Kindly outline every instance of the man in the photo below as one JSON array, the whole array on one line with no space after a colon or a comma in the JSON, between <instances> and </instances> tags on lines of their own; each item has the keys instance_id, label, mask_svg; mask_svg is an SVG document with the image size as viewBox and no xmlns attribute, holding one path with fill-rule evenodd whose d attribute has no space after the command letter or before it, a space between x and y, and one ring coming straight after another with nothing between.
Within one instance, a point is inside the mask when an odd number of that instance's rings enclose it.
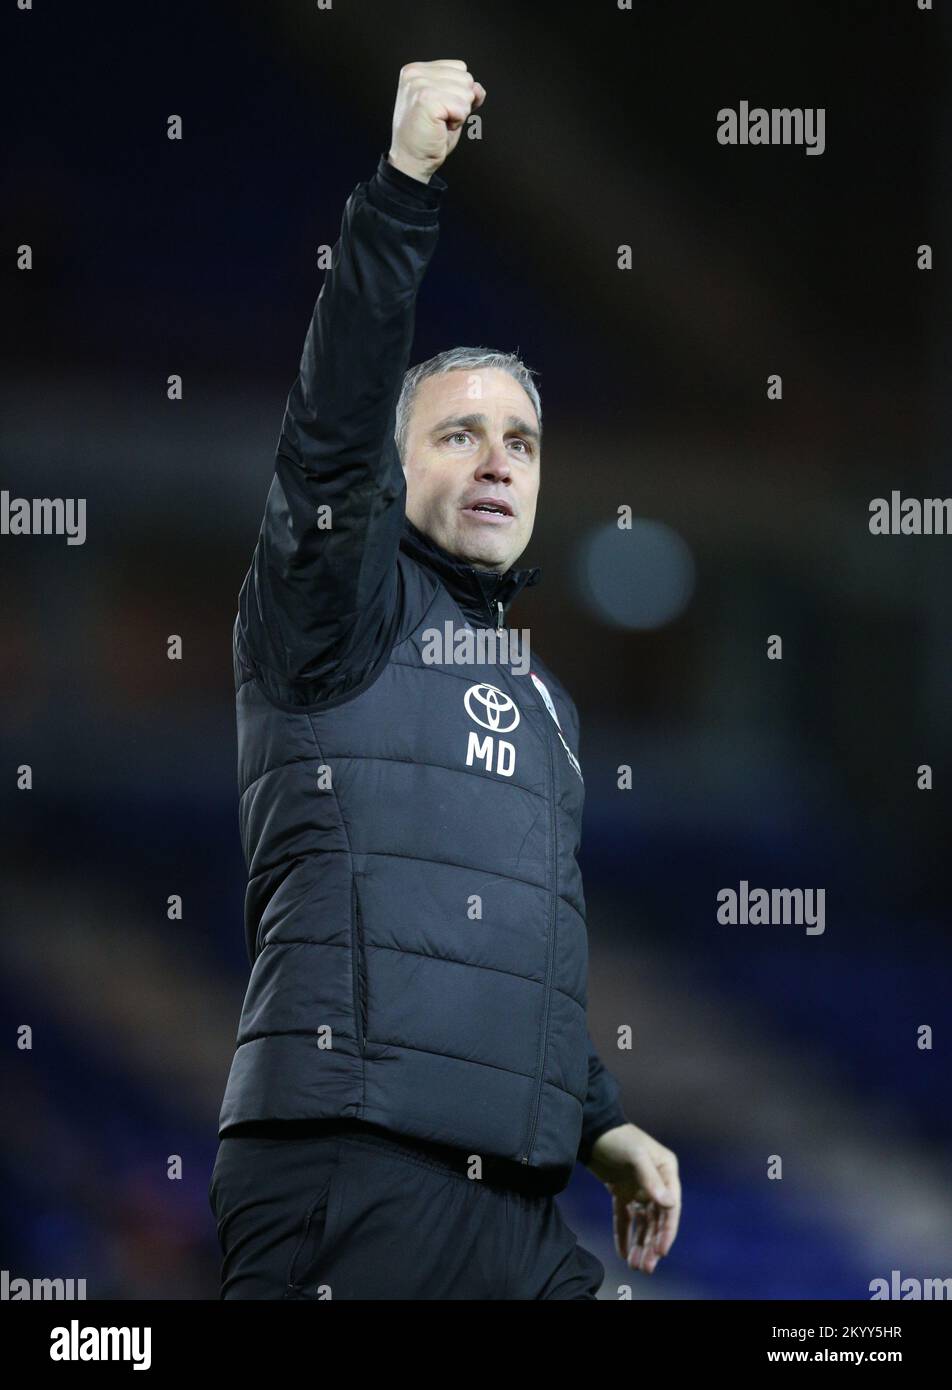
<instances>
[{"instance_id":1,"label":"man","mask_svg":"<svg viewBox=\"0 0 952 1390\"><path fill-rule=\"evenodd\" d=\"M587 945L577 852L583 795L576 708L533 652L530 672L499 661L455 660L455 643L433 660L432 634L503 633L508 605L540 572L514 568L532 533L540 475L541 405L530 371L510 354L459 348L407 372L417 291L437 241L438 206L448 184L437 173L486 94L459 59L407 65L400 73L390 149L373 178L351 195L287 405L266 511L234 626L241 826L249 873L245 927L252 969L220 1118L221 1142L209 1193L223 1250L222 1298L594 1299L605 1273L599 1259L579 1246L553 1200L581 1159L613 1195L616 1248L647 1273L675 1240L680 1198L675 1155L624 1119L615 1082L596 1055L586 1028Z\"/></svg>"}]
</instances>

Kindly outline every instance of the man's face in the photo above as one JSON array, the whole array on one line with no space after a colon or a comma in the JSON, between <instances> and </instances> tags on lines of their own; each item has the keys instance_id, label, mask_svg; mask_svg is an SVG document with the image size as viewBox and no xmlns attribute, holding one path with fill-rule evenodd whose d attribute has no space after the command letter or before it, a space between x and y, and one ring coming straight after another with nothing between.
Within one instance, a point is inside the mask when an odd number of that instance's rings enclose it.
<instances>
[{"instance_id":1,"label":"man's face","mask_svg":"<svg viewBox=\"0 0 952 1390\"><path fill-rule=\"evenodd\" d=\"M539 423L527 391L505 370L485 368L455 370L423 379L415 395L406 440L404 468L407 481L407 516L417 527L445 549L477 568L502 572L510 568L528 544L533 529L540 478Z\"/></svg>"}]
</instances>

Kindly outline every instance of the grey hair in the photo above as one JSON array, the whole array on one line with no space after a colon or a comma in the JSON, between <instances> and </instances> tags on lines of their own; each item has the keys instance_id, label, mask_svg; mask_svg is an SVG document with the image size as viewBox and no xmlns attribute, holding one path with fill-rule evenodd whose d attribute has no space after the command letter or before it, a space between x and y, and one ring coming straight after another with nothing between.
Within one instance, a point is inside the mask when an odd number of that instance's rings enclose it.
<instances>
[{"instance_id":1,"label":"grey hair","mask_svg":"<svg viewBox=\"0 0 952 1390\"><path fill-rule=\"evenodd\" d=\"M480 347L457 347L442 352L431 358L412 367L406 372L396 409L394 435L400 458L405 462L405 450L413 402L420 383L426 378L455 370L499 369L508 373L524 388L534 407L537 417L541 437L542 415L540 394L533 378L535 374L516 354Z\"/></svg>"}]
</instances>

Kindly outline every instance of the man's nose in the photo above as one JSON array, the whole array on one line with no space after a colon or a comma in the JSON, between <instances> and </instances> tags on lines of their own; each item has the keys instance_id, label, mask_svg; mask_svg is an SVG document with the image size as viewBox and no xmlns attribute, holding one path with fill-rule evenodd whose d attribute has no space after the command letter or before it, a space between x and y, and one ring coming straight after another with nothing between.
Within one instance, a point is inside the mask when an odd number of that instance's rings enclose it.
<instances>
[{"instance_id":1,"label":"man's nose","mask_svg":"<svg viewBox=\"0 0 952 1390\"><path fill-rule=\"evenodd\" d=\"M511 463L503 443L498 442L491 445L487 454L479 463L477 474L480 478L508 479L511 475Z\"/></svg>"}]
</instances>

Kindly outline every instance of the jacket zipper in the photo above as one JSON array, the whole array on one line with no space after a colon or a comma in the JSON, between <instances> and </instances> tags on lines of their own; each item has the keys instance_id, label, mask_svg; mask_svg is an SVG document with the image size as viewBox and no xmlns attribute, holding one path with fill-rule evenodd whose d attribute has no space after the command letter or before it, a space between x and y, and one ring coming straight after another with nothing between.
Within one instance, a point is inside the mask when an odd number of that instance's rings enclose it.
<instances>
[{"instance_id":1,"label":"jacket zipper","mask_svg":"<svg viewBox=\"0 0 952 1390\"><path fill-rule=\"evenodd\" d=\"M551 837L553 868L553 882L546 945L547 951L544 993L542 1035L538 1066L539 1075L531 1115L530 1130L525 1152L521 1159L521 1164L528 1165L538 1124L546 1054L549 1010L551 995L551 978L554 960L554 941L558 894L558 856L557 833L556 782L554 763L554 753L550 733L547 728L544 737L548 762L551 818ZM502 631L504 623L504 606L497 598L495 602L497 631ZM492 605L487 599L487 608L492 616Z\"/></svg>"},{"instance_id":2,"label":"jacket zipper","mask_svg":"<svg viewBox=\"0 0 952 1390\"><path fill-rule=\"evenodd\" d=\"M558 896L558 861L556 783L554 761L554 753L550 731L545 728L545 741L549 771L553 876L547 933L547 953L544 995L542 1037L538 1066L538 1078L526 1151L521 1160L522 1164L528 1164L535 1138L539 1116L547 1043L548 1021L551 993L551 978L554 960L554 942Z\"/></svg>"},{"instance_id":3,"label":"jacket zipper","mask_svg":"<svg viewBox=\"0 0 952 1390\"><path fill-rule=\"evenodd\" d=\"M360 928L360 905L357 891L356 878L352 878L352 921L353 1003L357 1040L360 1052L364 1053L366 1028L364 1012L363 988L364 990L363 947Z\"/></svg>"}]
</instances>

